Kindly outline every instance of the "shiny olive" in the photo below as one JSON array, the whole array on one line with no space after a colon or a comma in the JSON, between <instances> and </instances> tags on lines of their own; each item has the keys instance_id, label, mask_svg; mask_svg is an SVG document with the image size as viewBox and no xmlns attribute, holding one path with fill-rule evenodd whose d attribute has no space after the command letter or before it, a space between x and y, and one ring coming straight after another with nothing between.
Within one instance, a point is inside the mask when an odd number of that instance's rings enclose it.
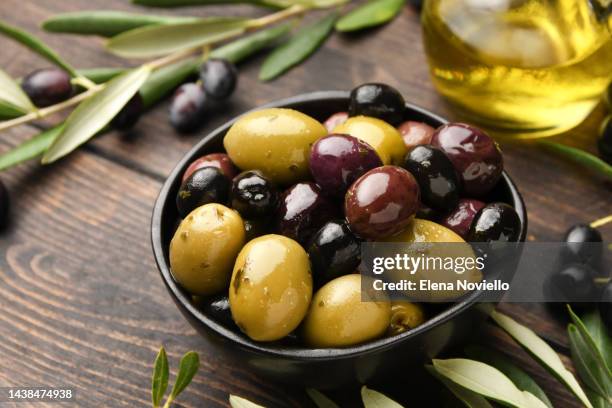
<instances>
[{"instance_id":1,"label":"shiny olive","mask_svg":"<svg viewBox=\"0 0 612 408\"><path fill-rule=\"evenodd\" d=\"M360 262L360 241L350 230L345 221L330 221L323 226L314 236L308 250L309 257L312 265L314 282L316 287L319 287L331 280L343 275L355 272Z\"/></svg>"},{"instance_id":2,"label":"shiny olive","mask_svg":"<svg viewBox=\"0 0 612 408\"><path fill-rule=\"evenodd\" d=\"M351 184L362 175L371 169L382 166L382 162L373 148L366 143L359 139L348 135L333 134L320 139L313 145L310 155L310 170L313 177L325 194L332 196L343 196Z\"/></svg>"},{"instance_id":3,"label":"shiny olive","mask_svg":"<svg viewBox=\"0 0 612 408\"><path fill-rule=\"evenodd\" d=\"M8 191L4 183L0 179L0 229L5 228L9 220L10 200Z\"/></svg>"},{"instance_id":4,"label":"shiny olive","mask_svg":"<svg viewBox=\"0 0 612 408\"><path fill-rule=\"evenodd\" d=\"M371 301L361 301L361 274L350 274L335 279L329 282L317 291L312 300L311 305L303 325L303 334L305 342L310 346L319 348L330 347L344 347L358 344L375 339L383 335L389 326L391 311L390 303L386 301L375 302Z\"/></svg>"},{"instance_id":5,"label":"shiny olive","mask_svg":"<svg viewBox=\"0 0 612 408\"><path fill-rule=\"evenodd\" d=\"M238 174L238 170L232 162L228 155L224 153L211 153L194 160L187 168L184 173L182 179L183 182L197 170L204 167L217 167L227 178L231 180Z\"/></svg>"},{"instance_id":6,"label":"shiny olive","mask_svg":"<svg viewBox=\"0 0 612 408\"><path fill-rule=\"evenodd\" d=\"M258 341L272 341L280 339L292 332L300 323L306 314L312 297L312 280L308 255L298 243L286 237L272 234L257 238L246 244L239 254L233 270L229 292L230 305L233 319L243 332L251 338Z\"/></svg>"},{"instance_id":7,"label":"shiny olive","mask_svg":"<svg viewBox=\"0 0 612 408\"><path fill-rule=\"evenodd\" d=\"M231 195L231 206L239 212L243 217L262 217L271 214L274 210L276 206L278 198L278 193L275 186L260 171L254 170L250 170L241 173L235 177L232 182Z\"/></svg>"},{"instance_id":8,"label":"shiny olive","mask_svg":"<svg viewBox=\"0 0 612 408\"><path fill-rule=\"evenodd\" d=\"M467 236L468 242L493 242L497 241L506 242L515 242L519 240L521 228L521 221L514 208L507 204L503 203L490 203L485 206L475 215Z\"/></svg>"},{"instance_id":9,"label":"shiny olive","mask_svg":"<svg viewBox=\"0 0 612 408\"><path fill-rule=\"evenodd\" d=\"M310 239L321 227L326 222L335 217L336 213L334 206L321 192L318 186L311 182L305 182L294 185L283 193L279 201L279 207L277 213L277 228L280 233L297 241L304 245L308 243Z\"/></svg>"},{"instance_id":10,"label":"shiny olive","mask_svg":"<svg viewBox=\"0 0 612 408\"><path fill-rule=\"evenodd\" d=\"M434 133L431 144L441 149L450 159L461 178L463 190L468 196L479 197L489 192L497 183L501 176L503 169L503 159L502 154L496 142L482 130L470 125L459 123L449 123L438 128Z\"/></svg>"},{"instance_id":11,"label":"shiny olive","mask_svg":"<svg viewBox=\"0 0 612 408\"><path fill-rule=\"evenodd\" d=\"M344 208L346 218L352 231L365 238L376 239L395 234L403 230L410 222L419 207L419 187L414 177L409 172L402 168L394 166L382 166L366 173L351 186L346 194Z\"/></svg>"},{"instance_id":12,"label":"shiny olive","mask_svg":"<svg viewBox=\"0 0 612 408\"><path fill-rule=\"evenodd\" d=\"M325 127L314 119L302 113L289 109L271 108L248 113L237 120L227 133L224 139L224 146L230 158L240 169L259 169L276 184L287 185L307 179L309 175L308 161L311 147L314 142L327 134Z\"/></svg>"},{"instance_id":13,"label":"shiny olive","mask_svg":"<svg viewBox=\"0 0 612 408\"><path fill-rule=\"evenodd\" d=\"M566 244L563 249L564 262L577 262L589 264L594 267L598 267L602 257L603 247L603 238L600 232L596 229L586 224L577 224L568 229L565 234L564 240Z\"/></svg>"},{"instance_id":14,"label":"shiny olive","mask_svg":"<svg viewBox=\"0 0 612 408\"><path fill-rule=\"evenodd\" d=\"M405 108L405 101L401 94L394 88L388 85L379 83L366 83L355 88L351 91L349 99L349 116L366 116L378 118L394 126L398 125L403 119Z\"/></svg>"},{"instance_id":15,"label":"shiny olive","mask_svg":"<svg viewBox=\"0 0 612 408\"><path fill-rule=\"evenodd\" d=\"M612 283L608 283L605 287L602 293L602 296L599 303L599 310L600 316L604 324L607 329L609 334L612 335Z\"/></svg>"},{"instance_id":16,"label":"shiny olive","mask_svg":"<svg viewBox=\"0 0 612 408\"><path fill-rule=\"evenodd\" d=\"M169 121L173 128L179 132L191 132L199 128L203 123L206 117L206 111L209 105L207 97L200 84L194 83L186 83L177 88L173 96L169 109Z\"/></svg>"},{"instance_id":17,"label":"shiny olive","mask_svg":"<svg viewBox=\"0 0 612 408\"><path fill-rule=\"evenodd\" d=\"M133 127L138 121L144 110L144 103L140 93L137 92L116 115L111 121L110 124L113 128L120 130L127 130Z\"/></svg>"},{"instance_id":18,"label":"shiny olive","mask_svg":"<svg viewBox=\"0 0 612 408\"><path fill-rule=\"evenodd\" d=\"M597 144L600 156L604 160L610 164L612 164L612 116L608 116L602 124L599 137Z\"/></svg>"},{"instance_id":19,"label":"shiny olive","mask_svg":"<svg viewBox=\"0 0 612 408\"><path fill-rule=\"evenodd\" d=\"M216 295L211 297L199 298L194 302L203 313L217 322L229 328L233 328L236 327L231 315L228 295L225 293Z\"/></svg>"},{"instance_id":20,"label":"shiny olive","mask_svg":"<svg viewBox=\"0 0 612 408\"><path fill-rule=\"evenodd\" d=\"M594 280L596 273L593 269L586 265L576 264L570 264L551 276L548 284L552 286L547 289L552 292L554 297L561 298L556 300L560 300L564 302L591 302L595 300L596 288L595 290Z\"/></svg>"},{"instance_id":21,"label":"shiny olive","mask_svg":"<svg viewBox=\"0 0 612 408\"><path fill-rule=\"evenodd\" d=\"M384 121L374 118L362 116L350 118L344 123L336 127L333 132L337 134L347 134L357 138L365 142L375 150L384 164L388 164L401 165L406 154L407 150L399 132L393 127Z\"/></svg>"},{"instance_id":22,"label":"shiny olive","mask_svg":"<svg viewBox=\"0 0 612 408\"><path fill-rule=\"evenodd\" d=\"M402 301L395 301L391 303L391 315L390 324L387 330L387 334L391 336L413 329L424 323L425 319L425 314L421 304Z\"/></svg>"},{"instance_id":23,"label":"shiny olive","mask_svg":"<svg viewBox=\"0 0 612 408\"><path fill-rule=\"evenodd\" d=\"M180 216L184 218L189 213L199 206L210 203L226 203L228 196L230 182L217 167L204 167L194 172L187 180L183 182L176 196L176 204Z\"/></svg>"},{"instance_id":24,"label":"shiny olive","mask_svg":"<svg viewBox=\"0 0 612 408\"><path fill-rule=\"evenodd\" d=\"M460 183L453 165L446 155L440 150L429 145L421 145L415 147L408 152L405 161L404 166L416 179L420 187L421 201L426 205L435 210L446 212L453 209L457 206L459 199L459 195Z\"/></svg>"},{"instance_id":25,"label":"shiny olive","mask_svg":"<svg viewBox=\"0 0 612 408\"><path fill-rule=\"evenodd\" d=\"M234 261L245 241L244 228L243 222L237 212L219 204L207 204L193 210L180 224L171 241L169 255L172 274L176 281L192 294L205 296L217 293L227 288Z\"/></svg>"},{"instance_id":26,"label":"shiny olive","mask_svg":"<svg viewBox=\"0 0 612 408\"><path fill-rule=\"evenodd\" d=\"M220 100L227 99L234 91L236 87L238 79L238 72L234 64L227 60L211 58L204 63L200 70L200 77L202 81L204 89L207 95L214 99Z\"/></svg>"},{"instance_id":27,"label":"shiny olive","mask_svg":"<svg viewBox=\"0 0 612 408\"><path fill-rule=\"evenodd\" d=\"M47 68L37 70L27 75L22 81L21 86L23 90L36 107L44 107L58 103L70 98L73 92L73 88L70 75L64 70L57 68Z\"/></svg>"},{"instance_id":28,"label":"shiny olive","mask_svg":"<svg viewBox=\"0 0 612 408\"><path fill-rule=\"evenodd\" d=\"M323 124L329 133L332 133L335 128L340 125L344 123L348 118L348 112L337 112L329 117Z\"/></svg>"},{"instance_id":29,"label":"shiny olive","mask_svg":"<svg viewBox=\"0 0 612 408\"><path fill-rule=\"evenodd\" d=\"M435 130L434 128L422 122L412 121L406 121L399 126L398 129L407 148L409 150L419 145L426 145L431 143L432 137Z\"/></svg>"},{"instance_id":30,"label":"shiny olive","mask_svg":"<svg viewBox=\"0 0 612 408\"><path fill-rule=\"evenodd\" d=\"M454 209L440 220L440 224L452 230L463 238L466 239L469 230L475 216L486 204L481 201L473 199L460 199L458 204L455 209Z\"/></svg>"},{"instance_id":31,"label":"shiny olive","mask_svg":"<svg viewBox=\"0 0 612 408\"><path fill-rule=\"evenodd\" d=\"M383 240L385 242L399 242L414 243L431 242L454 243L461 243L466 241L451 230L435 222L423 219L415 218L401 233L388 237Z\"/></svg>"}]
</instances>

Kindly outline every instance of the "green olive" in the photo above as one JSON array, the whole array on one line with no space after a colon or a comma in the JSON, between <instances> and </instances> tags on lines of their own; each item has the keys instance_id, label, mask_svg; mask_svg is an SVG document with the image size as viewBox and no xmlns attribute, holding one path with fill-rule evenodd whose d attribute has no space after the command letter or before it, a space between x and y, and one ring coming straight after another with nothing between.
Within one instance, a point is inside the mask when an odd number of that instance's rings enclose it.
<instances>
[{"instance_id":1,"label":"green olive","mask_svg":"<svg viewBox=\"0 0 612 408\"><path fill-rule=\"evenodd\" d=\"M210 295L227 288L234 261L240 249L244 245L245 233L243 222L239 214L235 211L219 204L211 203L199 207L192 211L180 224L174 235L170 244L170 260L171 270L175 280L193 295Z\"/></svg>"},{"instance_id":2,"label":"green olive","mask_svg":"<svg viewBox=\"0 0 612 408\"><path fill-rule=\"evenodd\" d=\"M384 334L389 326L391 314L390 302L386 301L361 301L361 274L352 274L339 277L329 282L318 290L315 295L303 326L305 342L314 347L345 347L365 342L379 337Z\"/></svg>"},{"instance_id":3,"label":"green olive","mask_svg":"<svg viewBox=\"0 0 612 408\"><path fill-rule=\"evenodd\" d=\"M308 256L304 249L292 239L279 235L270 234L253 239L240 251L233 270L229 292L229 301L233 319L245 334L256 341L273 341L285 337L298 326L306 314L312 297L312 280Z\"/></svg>"},{"instance_id":4,"label":"green olive","mask_svg":"<svg viewBox=\"0 0 612 408\"><path fill-rule=\"evenodd\" d=\"M400 134L397 129L382 120L370 117L362 116L357 116L350 118L335 128L332 133L349 134L369 144L378 154L384 164L402 165L407 151L407 149Z\"/></svg>"},{"instance_id":5,"label":"green olive","mask_svg":"<svg viewBox=\"0 0 612 408\"><path fill-rule=\"evenodd\" d=\"M387 331L387 335L396 335L408 330L413 329L422 324L425 320L424 312L422 306L416 303L400 301L391 302L391 319L389 327Z\"/></svg>"},{"instance_id":6,"label":"green olive","mask_svg":"<svg viewBox=\"0 0 612 408\"><path fill-rule=\"evenodd\" d=\"M300 112L290 109L271 108L248 113L241 117L229 130L224 139L224 146L231 160L240 168L244 170L257 169L261 171L275 183L286 185L293 184L309 177L308 161L311 147L314 142L327 134L325 127L316 120Z\"/></svg>"}]
</instances>

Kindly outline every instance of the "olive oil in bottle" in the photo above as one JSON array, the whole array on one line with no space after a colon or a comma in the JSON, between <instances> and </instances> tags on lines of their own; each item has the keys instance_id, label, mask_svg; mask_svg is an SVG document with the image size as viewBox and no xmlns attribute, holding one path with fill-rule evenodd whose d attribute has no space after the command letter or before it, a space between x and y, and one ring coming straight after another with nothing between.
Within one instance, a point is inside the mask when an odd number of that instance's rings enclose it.
<instances>
[{"instance_id":1,"label":"olive oil in bottle","mask_svg":"<svg viewBox=\"0 0 612 408\"><path fill-rule=\"evenodd\" d=\"M520 137L535 137L556 134L575 126L589 114L612 79L612 41L606 16L595 14L592 0L426 0L423 12L423 35L432 77L436 87L464 116L498 134L507 134Z\"/></svg>"}]
</instances>

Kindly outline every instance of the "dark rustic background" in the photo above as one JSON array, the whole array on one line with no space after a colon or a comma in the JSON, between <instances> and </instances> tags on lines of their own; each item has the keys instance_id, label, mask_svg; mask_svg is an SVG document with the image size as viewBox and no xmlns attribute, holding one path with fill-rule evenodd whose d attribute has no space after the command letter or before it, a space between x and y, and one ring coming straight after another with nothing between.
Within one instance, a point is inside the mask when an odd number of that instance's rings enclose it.
<instances>
[{"instance_id":1,"label":"dark rustic background","mask_svg":"<svg viewBox=\"0 0 612 408\"><path fill-rule=\"evenodd\" d=\"M134 131L125 135L107 133L57 164L42 168L36 162L20 166L1 175L11 191L13 203L10 227L0 235L0 386L54 385L75 387L79 406L148 406L152 362L161 344L165 344L174 370L182 353L192 349L200 352L202 367L194 382L180 398L180 405L198 407L226 406L228 393L241 395L268 406L311 406L302 390L270 383L221 359L184 320L168 296L154 264L149 241L149 224L152 207L161 183L182 155L207 131L244 110L272 100L314 90L347 89L366 81L383 81L397 87L408 100L452 119L453 115L431 87L422 47L418 14L407 6L400 17L388 26L355 36L336 35L310 60L274 82L262 84L256 78L261 57L242 64L239 88L227 112L210 117L203 131L188 137L176 135L168 124L165 102L143 117ZM504 145L506 167L524 195L529 212L529 240L558 240L571 223L592 221L610 212L612 201L609 189L581 169L526 144ZM259 14L263 11L247 6L149 10L129 5L127 0L88 1L84 0L43 1L1 0L0 15L2 19L39 35L78 68L105 66L125 66L127 62L104 53L100 39L46 34L39 29L40 22L54 13L98 8L187 15ZM564 389L524 354L501 331L490 324L482 341L518 360L545 389L556 407L578 406ZM502 305L500 309L533 328L563 355L569 355L564 322L554 318L542 304ZM0 37L0 66L16 77L49 64L12 42ZM559 140L593 151L596 129L604 113L601 106L584 125ZM433 406L420 398L409 372L400 386L381 388L409 406ZM46 122L16 128L0 135L0 151L7 150L50 124ZM355 406L356 390L331 394L347 406ZM612 229L608 226L603 232L610 241Z\"/></svg>"}]
</instances>

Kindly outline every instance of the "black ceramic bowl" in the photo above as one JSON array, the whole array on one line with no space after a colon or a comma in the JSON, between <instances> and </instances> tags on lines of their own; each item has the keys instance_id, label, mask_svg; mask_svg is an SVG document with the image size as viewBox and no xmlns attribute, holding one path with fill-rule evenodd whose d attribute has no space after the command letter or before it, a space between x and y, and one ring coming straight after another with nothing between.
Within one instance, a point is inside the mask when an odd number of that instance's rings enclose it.
<instances>
[{"instance_id":1,"label":"black ceramic bowl","mask_svg":"<svg viewBox=\"0 0 612 408\"><path fill-rule=\"evenodd\" d=\"M259 374L274 380L315 388L334 388L357 383L370 383L423 364L424 361L462 343L475 333L492 308L494 304L477 303L479 293L474 293L442 310L419 327L396 336L381 339L352 347L337 349L314 349L277 343L261 343L253 341L238 331L227 327L206 315L193 304L191 296L174 281L170 271L168 253L169 245L178 221L175 199L184 170L195 159L204 154L223 151L222 140L234 119L204 137L177 165L163 186L155 205L152 220L152 243L155 258L163 280L170 294L181 311L190 323L232 360L231 364L246 366ZM293 108L322 121L335 112L348 110L348 92L327 91L306 94L271 103L259 108L270 107ZM502 201L510 204L516 209L522 224L520 239L524 241L527 229L527 217L524 203L512 180L505 172L501 180L486 201ZM405 119L426 122L435 128L446 122L438 116L414 105L407 104Z\"/></svg>"}]
</instances>

